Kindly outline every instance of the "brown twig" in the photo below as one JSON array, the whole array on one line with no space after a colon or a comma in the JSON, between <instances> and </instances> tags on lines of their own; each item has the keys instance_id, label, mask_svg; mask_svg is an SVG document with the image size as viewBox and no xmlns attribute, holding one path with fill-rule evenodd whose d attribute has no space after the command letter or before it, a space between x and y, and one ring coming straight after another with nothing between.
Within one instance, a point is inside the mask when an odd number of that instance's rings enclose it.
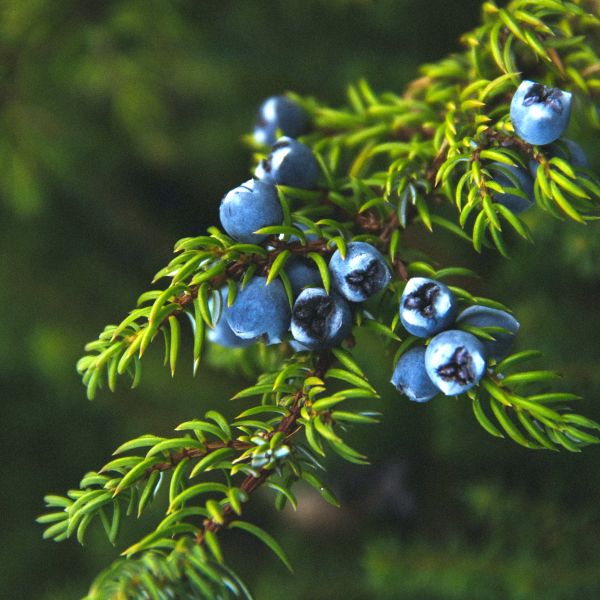
<instances>
[{"instance_id":1,"label":"brown twig","mask_svg":"<svg viewBox=\"0 0 600 600\"><path fill-rule=\"evenodd\" d=\"M248 449L251 445L247 443L236 440L231 440L227 442L209 442L205 444L204 448L196 448L184 449L176 453L171 454L169 460L154 464L146 470L146 479L155 471L162 472L173 469L182 461L187 458L194 459L202 458L218 449L226 448L230 448L243 451Z\"/></svg>"}]
</instances>

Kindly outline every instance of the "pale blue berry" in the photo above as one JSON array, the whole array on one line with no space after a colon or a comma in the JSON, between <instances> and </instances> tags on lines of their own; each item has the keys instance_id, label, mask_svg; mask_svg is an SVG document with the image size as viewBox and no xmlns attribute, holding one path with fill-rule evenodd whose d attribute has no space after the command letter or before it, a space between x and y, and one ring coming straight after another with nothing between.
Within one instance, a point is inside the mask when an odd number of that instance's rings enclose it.
<instances>
[{"instance_id":1,"label":"pale blue berry","mask_svg":"<svg viewBox=\"0 0 600 600\"><path fill-rule=\"evenodd\" d=\"M286 262L284 270L290 281L293 296L297 297L305 288L322 286L322 279L320 273L312 261L301 256L293 256Z\"/></svg>"},{"instance_id":2,"label":"pale blue berry","mask_svg":"<svg viewBox=\"0 0 600 600\"><path fill-rule=\"evenodd\" d=\"M409 333L418 337L427 338L451 326L454 322L458 310L456 297L446 285L438 281L422 277L414 277L407 282L400 301L399 313L402 324Z\"/></svg>"},{"instance_id":3,"label":"pale blue berry","mask_svg":"<svg viewBox=\"0 0 600 600\"><path fill-rule=\"evenodd\" d=\"M538 145L550 144L559 138L566 130L569 122L572 99L572 94L559 89L548 87L540 83L529 81L523 81L519 86L512 99L510 109L510 115L513 126L517 135L528 143Z\"/></svg>"},{"instance_id":4,"label":"pale blue berry","mask_svg":"<svg viewBox=\"0 0 600 600\"><path fill-rule=\"evenodd\" d=\"M255 276L239 292L233 304L225 315L226 319L234 334L244 339L262 338L268 344L274 344L282 341L289 329L291 314L288 298L283 285L279 279L275 279L267 286L265 277Z\"/></svg>"},{"instance_id":5,"label":"pale blue berry","mask_svg":"<svg viewBox=\"0 0 600 600\"><path fill-rule=\"evenodd\" d=\"M410 349L400 357L395 367L391 381L398 391L407 396L409 400L417 402L426 402L430 400L438 394L440 390L433 384L426 371L425 364L425 354L426 350L424 346L419 346Z\"/></svg>"},{"instance_id":6,"label":"pale blue berry","mask_svg":"<svg viewBox=\"0 0 600 600\"><path fill-rule=\"evenodd\" d=\"M330 260L329 269L333 284L337 291L348 300L352 302L361 302L365 301L379 291L387 287L391 279L391 274L384 257L375 247L365 242L352 242L347 245L346 257L342 258L341 252L337 249Z\"/></svg>"},{"instance_id":7,"label":"pale blue berry","mask_svg":"<svg viewBox=\"0 0 600 600\"><path fill-rule=\"evenodd\" d=\"M291 329L292 335L297 342L310 349L321 349L328 348L338 345L351 334L353 321L350 307L346 300L336 294L329 295L323 288L309 288L301 292L294 305L292 313Z\"/></svg>"},{"instance_id":8,"label":"pale blue berry","mask_svg":"<svg viewBox=\"0 0 600 600\"><path fill-rule=\"evenodd\" d=\"M480 339L469 333L458 330L448 330L437 335L432 339L427 347L425 355L425 365L427 373L434 384L447 396L457 395L467 391L479 383L486 371L486 364L485 349Z\"/></svg>"},{"instance_id":9,"label":"pale blue berry","mask_svg":"<svg viewBox=\"0 0 600 600\"><path fill-rule=\"evenodd\" d=\"M276 142L278 129L286 136L293 138L297 138L306 132L308 128L308 116L302 107L292 100L284 96L273 96L264 101L259 110L256 124L254 130L254 139L258 144L270 146Z\"/></svg>"},{"instance_id":10,"label":"pale blue berry","mask_svg":"<svg viewBox=\"0 0 600 600\"><path fill-rule=\"evenodd\" d=\"M284 218L276 187L272 182L252 179L228 192L220 204L220 217L221 223L228 235L240 242L258 244L269 236L253 233L264 227L282 224Z\"/></svg>"},{"instance_id":11,"label":"pale blue berry","mask_svg":"<svg viewBox=\"0 0 600 600\"><path fill-rule=\"evenodd\" d=\"M272 181L277 184L296 188L313 189L319 179L320 169L312 150L307 146L289 137L281 137L272 147L271 153L265 159L261 160L255 171L255 175L259 180Z\"/></svg>"},{"instance_id":12,"label":"pale blue berry","mask_svg":"<svg viewBox=\"0 0 600 600\"><path fill-rule=\"evenodd\" d=\"M214 328L208 329L207 334L208 339L212 342L219 345L230 348L239 348L246 347L252 344L256 340L250 339L243 339L237 336L232 330L227 321L226 316L230 309L227 305L228 289L226 285L219 290L216 301L212 296L209 301L209 308L211 316L213 320ZM218 320L214 324L214 319L218 317Z\"/></svg>"}]
</instances>

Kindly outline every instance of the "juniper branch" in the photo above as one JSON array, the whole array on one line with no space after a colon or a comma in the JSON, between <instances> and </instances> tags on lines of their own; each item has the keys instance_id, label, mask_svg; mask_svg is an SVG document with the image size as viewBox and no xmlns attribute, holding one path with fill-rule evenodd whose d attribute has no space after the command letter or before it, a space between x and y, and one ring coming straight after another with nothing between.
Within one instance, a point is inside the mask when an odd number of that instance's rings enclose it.
<instances>
[{"instance_id":1,"label":"juniper branch","mask_svg":"<svg viewBox=\"0 0 600 600\"><path fill-rule=\"evenodd\" d=\"M295 393L289 410L289 414L283 417L273 432L269 434L269 438L276 433L282 433L287 442L298 431L297 424L303 405L308 399L308 393L302 387ZM210 519L204 522L204 530L196 536L196 541L201 544L205 543L206 530L215 533L224 528L236 517L236 511L229 503L224 509L220 521ZM257 475L249 474L239 488L249 496L263 484L274 471L262 468ZM330 351L323 351L316 361L315 368L308 376L323 379L327 371L333 363L334 357Z\"/></svg>"},{"instance_id":2,"label":"juniper branch","mask_svg":"<svg viewBox=\"0 0 600 600\"><path fill-rule=\"evenodd\" d=\"M318 157L325 185L310 191L278 186L284 223L259 231L269 237L264 245L240 244L214 227L206 235L180 240L175 247L177 255L154 279L169 278L168 286L142 294L137 307L118 325L108 326L77 365L91 398L104 380L114 390L118 376L130 372L136 385L140 378L140 358L162 330L168 364L174 374L180 345L178 319L187 314L192 317L194 369L199 364L206 333L216 319L212 313L221 287L228 286L227 302L234 302L239 289L256 275L281 278L292 301L284 266L290 257L301 256L314 261L328 290L329 276L325 260L336 250L343 256L350 241L367 241L382 250L396 276L372 306L355 306L355 325L376 332L395 353L394 361L419 340L399 331L398 303L408 276L419 275L439 280L474 275L467 268L439 267L416 248L404 247L401 232L409 226L441 227L470 242L478 253L486 246L507 253L503 235L511 229L527 241L532 236L522 220L494 199L506 189L492 178L492 163L514 166L536 161L535 198L539 207L552 215L584 223L599 217L600 182L594 174L517 138L507 114L510 96L523 70L551 85L563 85L576 95L586 124L600 129L600 114L593 102L600 92L597 1L515 0L506 9L486 1L481 26L464 36L465 51L423 68L422 74L401 93L375 93L364 80L349 88L348 105L334 110L313 100L296 98L314 118L315 130L304 139ZM214 563L225 571L216 533L237 526L258 536L288 563L277 543L258 527L237 520L250 496L262 485L274 489L277 507L296 501L291 487L301 478L318 489L330 503L336 500L316 474L320 458L330 449L350 462L365 464L365 458L342 439L346 424L375 422L374 413L338 409L340 403L356 398L378 397L352 355L341 347L320 355L298 352L288 359L285 345L273 350L276 366L236 397L261 399L231 422L214 410L177 428L194 433L173 439L145 436L124 444L120 450L148 449L145 456L124 456L111 461L100 473L91 472L65 497L47 497L50 512L39 519L48 526L44 536L60 540L76 533L81 542L89 524L98 516L113 544L117 539L123 509L140 514L152 499L164 473L171 472L168 514L153 532L125 552L134 559L118 563L99 579L101 589L142 591L149 596L191 585L196 594L212 597L206 578L220 585L229 575L211 570ZM529 448L578 450L597 441L600 425L570 410L575 395L546 389L557 375L547 370L520 370L520 365L538 354L520 351L498 363L492 360L480 384L469 393L476 419L492 435L509 438ZM451 284L451 291L463 304L505 309L502 305ZM211 469L223 475L224 483L208 478L192 486L187 481ZM466 326L470 333L488 341L494 331ZM452 219L439 211L444 202L457 208ZM332 380L345 382L350 388L332 392ZM195 562L182 560L182 547L194 554Z\"/></svg>"}]
</instances>

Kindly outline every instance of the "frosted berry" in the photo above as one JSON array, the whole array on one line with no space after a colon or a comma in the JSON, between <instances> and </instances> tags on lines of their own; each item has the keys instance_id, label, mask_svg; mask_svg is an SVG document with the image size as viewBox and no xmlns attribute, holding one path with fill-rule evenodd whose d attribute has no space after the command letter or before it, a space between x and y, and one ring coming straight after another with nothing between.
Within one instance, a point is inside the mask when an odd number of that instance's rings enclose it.
<instances>
[{"instance_id":1,"label":"frosted berry","mask_svg":"<svg viewBox=\"0 0 600 600\"><path fill-rule=\"evenodd\" d=\"M227 193L220 204L220 217L221 223L227 234L236 240L243 243L259 243L269 236L253 233L264 227L282 224L284 218L276 187L273 183L251 179Z\"/></svg>"},{"instance_id":2,"label":"frosted berry","mask_svg":"<svg viewBox=\"0 0 600 600\"><path fill-rule=\"evenodd\" d=\"M287 295L281 281L276 279L266 286L266 278L261 276L255 276L247 284L244 289L240 289L234 302L225 315L226 319L234 334L244 339L250 339L261 338L268 344L281 342L289 329L291 315Z\"/></svg>"},{"instance_id":3,"label":"frosted berry","mask_svg":"<svg viewBox=\"0 0 600 600\"><path fill-rule=\"evenodd\" d=\"M294 305L292 313L291 331L295 340L310 349L322 349L338 345L351 334L353 321L350 307L346 300L336 294L328 295L323 288L309 288L301 292Z\"/></svg>"},{"instance_id":4,"label":"frosted berry","mask_svg":"<svg viewBox=\"0 0 600 600\"><path fill-rule=\"evenodd\" d=\"M290 280L293 296L296 297L301 293L303 289L310 287L317 287L322 286L322 279L320 273L312 261L301 256L293 256L285 263L285 272Z\"/></svg>"},{"instance_id":5,"label":"frosted berry","mask_svg":"<svg viewBox=\"0 0 600 600\"><path fill-rule=\"evenodd\" d=\"M233 332L227 321L226 316L230 309L227 305L228 290L227 285L219 290L219 295L216 301L212 298L209 301L210 314L214 321L215 317L219 315L218 319L213 328L207 330L207 336L210 341L219 345L230 348L237 348L246 347L252 344L256 340L250 339L242 339Z\"/></svg>"},{"instance_id":6,"label":"frosted berry","mask_svg":"<svg viewBox=\"0 0 600 600\"><path fill-rule=\"evenodd\" d=\"M313 189L319 179L320 169L312 150L307 146L289 137L281 137L272 147L271 153L265 159L261 160L255 171L255 175L258 179L292 187L306 189Z\"/></svg>"},{"instance_id":7,"label":"frosted berry","mask_svg":"<svg viewBox=\"0 0 600 600\"><path fill-rule=\"evenodd\" d=\"M418 337L427 338L451 326L454 322L457 312L457 304L456 297L446 285L436 280L420 277L415 277L408 280L400 301L399 315L404 328L410 333Z\"/></svg>"},{"instance_id":8,"label":"frosted berry","mask_svg":"<svg viewBox=\"0 0 600 600\"><path fill-rule=\"evenodd\" d=\"M270 146L275 143L279 130L283 135L295 138L299 137L307 131L309 122L308 116L302 107L292 100L284 96L271 96L260 107L253 135L255 140L258 144Z\"/></svg>"},{"instance_id":9,"label":"frosted berry","mask_svg":"<svg viewBox=\"0 0 600 600\"><path fill-rule=\"evenodd\" d=\"M425 365L427 373L434 384L447 396L453 396L467 391L479 383L485 373L486 367L485 349L481 341L472 334L458 330L449 330L436 335L428 345L425 355Z\"/></svg>"},{"instance_id":10,"label":"frosted berry","mask_svg":"<svg viewBox=\"0 0 600 600\"><path fill-rule=\"evenodd\" d=\"M440 391L432 382L426 371L425 364L425 354L426 350L424 346L418 346L410 349L400 357L395 367L391 381L398 391L407 396L409 400L417 402L427 402L437 395Z\"/></svg>"},{"instance_id":11,"label":"frosted berry","mask_svg":"<svg viewBox=\"0 0 600 600\"><path fill-rule=\"evenodd\" d=\"M570 116L572 99L572 94L556 88L548 87L540 83L529 81L523 81L519 86L512 99L510 109L510 115L514 129L518 136L528 143L538 145L550 144L559 138L567 128Z\"/></svg>"},{"instance_id":12,"label":"frosted berry","mask_svg":"<svg viewBox=\"0 0 600 600\"><path fill-rule=\"evenodd\" d=\"M333 255L329 264L329 269L333 283L337 291L348 300L352 302L363 302L379 291L387 287L391 279L391 274L384 257L375 247L365 242L352 242L347 245L347 250L345 260L338 249Z\"/></svg>"}]
</instances>

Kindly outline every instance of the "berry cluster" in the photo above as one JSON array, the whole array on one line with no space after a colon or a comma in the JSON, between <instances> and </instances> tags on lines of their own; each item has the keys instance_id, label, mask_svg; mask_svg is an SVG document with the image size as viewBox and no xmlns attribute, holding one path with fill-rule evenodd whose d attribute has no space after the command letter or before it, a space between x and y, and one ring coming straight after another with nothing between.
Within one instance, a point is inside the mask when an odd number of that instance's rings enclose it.
<instances>
[{"instance_id":1,"label":"berry cluster","mask_svg":"<svg viewBox=\"0 0 600 600\"><path fill-rule=\"evenodd\" d=\"M245 286L240 288L234 302L230 307L226 306L227 288L222 288L218 297L218 308L211 300L211 310L215 326L208 334L211 341L227 347L243 347L260 339L269 344L280 343L291 330L293 348L297 350L318 350L338 345L351 334L353 322L353 305L366 300L386 287L391 279L391 273L383 255L370 244L363 242L348 243L345 258L338 249L333 255L329 264L330 277L334 288L329 294L321 287L322 279L319 270L305 262L304 257L292 257L285 266L285 271L291 285L294 302L291 311L284 286L278 278L268 283L265 276L254 276Z\"/></svg>"},{"instance_id":2,"label":"berry cluster","mask_svg":"<svg viewBox=\"0 0 600 600\"><path fill-rule=\"evenodd\" d=\"M441 391L448 396L456 395L467 391L477 384L484 375L489 361L500 361L509 354L514 337L520 327L518 321L507 312L479 305L470 306L459 314L456 296L444 283L429 278L415 277L408 281L401 298L399 311L402 324L407 331L418 338L431 338L426 346L416 346L404 353L397 362L391 381L396 388L411 400L421 403L430 400ZM487 339L482 339L464 329L472 329L494 331Z\"/></svg>"},{"instance_id":3,"label":"berry cluster","mask_svg":"<svg viewBox=\"0 0 600 600\"><path fill-rule=\"evenodd\" d=\"M294 351L320 350L337 346L350 337L358 305L387 288L392 276L385 258L374 246L363 241L351 241L335 251L327 264L316 265L306 258L307 251L297 252L298 239L291 235L288 242L291 251L282 269L284 279L267 277L265 272L245 274L233 299L228 287L221 288L209 302L213 326L207 336L212 342L228 347L245 347L259 340L269 345L289 340ZM452 396L468 391L480 382L489 366L508 356L519 326L518 320L505 311L481 305L470 306L459 313L457 298L449 287L433 279L416 277L407 281L400 301L399 318L406 331L413 336L395 366L392 383L413 401L426 402L439 393ZM319 163L311 148L296 139L308 132L311 125L309 116L299 104L284 96L272 96L261 105L254 131L254 140L260 147L270 146L270 152L258 164L251 179L228 192L220 204L220 222L229 236L241 244L261 244L268 250L285 248L285 242L269 240L263 229L285 225L278 185L307 191L316 189L321 175ZM493 200L518 215L535 204L534 183L539 168L552 158L564 159L576 168L589 168L589 163L584 151L576 142L562 137L568 127L572 104L572 93L527 80L519 85L510 103L510 116L515 133L525 144L531 159L528 166L496 160L486 165ZM308 231L303 242L319 244L319 235ZM508 143L522 143L513 137ZM294 223L305 232L305 225Z\"/></svg>"},{"instance_id":4,"label":"berry cluster","mask_svg":"<svg viewBox=\"0 0 600 600\"><path fill-rule=\"evenodd\" d=\"M208 333L211 341L227 347L242 347L261 339L268 344L281 342L291 330L295 350L321 349L338 345L351 334L353 319L352 303L363 302L388 285L392 276L384 258L376 248L365 242L348 243L344 256L338 249L333 255L328 266L334 289L330 294L322 287L322 277L318 269L301 256L294 256L286 262L285 271L291 285L294 304L291 310L283 283L279 279L269 282L265 276L255 276L245 286L241 285L233 305L226 307L226 288L222 289L216 303L211 300L211 310L215 328ZM275 141L268 156L259 163L254 178L230 191L223 199L220 208L220 218L225 231L237 242L259 244L268 237L255 232L265 227L282 224L284 218L276 186L282 185L303 189L314 189L320 173L317 161L309 147L289 136L304 133L309 122L301 108L285 97L274 97L267 100L260 109L258 122L254 134L258 143ZM279 132L286 134L276 139ZM311 233L306 238L311 242Z\"/></svg>"},{"instance_id":5,"label":"berry cluster","mask_svg":"<svg viewBox=\"0 0 600 600\"><path fill-rule=\"evenodd\" d=\"M413 347L402 355L396 365L392 380L397 389L414 401L423 402L430 400L440 391L449 396L456 395L469 390L479 382L485 373L488 361L499 361L508 355L513 339L519 328L519 322L507 312L483 306L471 306L458 315L456 298L449 288L440 282L424 278L413 278L406 285L400 304L400 319L406 330L418 338L431 338L427 346ZM571 111L572 95L557 88L550 88L532 81L523 81L512 98L510 114L514 130L523 141L535 145L543 145L547 156L567 159L575 167L589 167L587 157L579 145L568 139L559 140L568 126ZM502 189L515 189L495 194L493 199L517 214L534 205L534 178L539 167L538 161L530 161L529 170L519 166L493 162L487 167ZM458 327L491 328L495 331L491 339L480 339L468 331L450 328L455 322Z\"/></svg>"},{"instance_id":6,"label":"berry cluster","mask_svg":"<svg viewBox=\"0 0 600 600\"><path fill-rule=\"evenodd\" d=\"M214 342L227 347L244 347L260 339L269 344L280 343L291 333L294 350L316 350L336 346L351 335L354 305L365 301L386 287L391 279L390 269L381 253L369 243L356 241L348 244L344 256L339 249L331 257L328 268L333 289L330 294L322 287L322 275L314 265L301 256L293 255L283 268L290 283L294 303L291 310L284 284L278 279L269 282L265 276L256 276L240 287L232 306L226 307L227 290L223 288L210 305L215 326L208 336ZM400 302L399 316L404 328L415 337L428 339L426 346L413 347L402 355L396 365L391 382L413 401L428 401L441 391L448 396L460 394L477 385L485 373L489 360L500 361L508 354L519 324L508 312L478 305L469 307L459 314L456 297L446 285L432 279L414 278L408 281ZM253 178L226 194L220 206L221 224L231 237L241 243L262 244L268 236L257 232L264 227L282 225L285 217L278 196L277 185L310 190L316 187L320 174L319 165L311 149L294 138L308 131L309 120L302 108L286 97L276 96L263 102L254 132L255 141L260 144L271 144L271 151L257 166ZM512 98L510 113L516 134L529 144L544 145L545 155L566 158L575 166L587 167L587 156L575 142L560 138L568 124L571 108L571 94L530 81L523 81ZM496 193L493 199L518 214L534 204L534 183L538 162L532 159L529 169L493 161L487 168L504 191Z\"/></svg>"}]
</instances>

